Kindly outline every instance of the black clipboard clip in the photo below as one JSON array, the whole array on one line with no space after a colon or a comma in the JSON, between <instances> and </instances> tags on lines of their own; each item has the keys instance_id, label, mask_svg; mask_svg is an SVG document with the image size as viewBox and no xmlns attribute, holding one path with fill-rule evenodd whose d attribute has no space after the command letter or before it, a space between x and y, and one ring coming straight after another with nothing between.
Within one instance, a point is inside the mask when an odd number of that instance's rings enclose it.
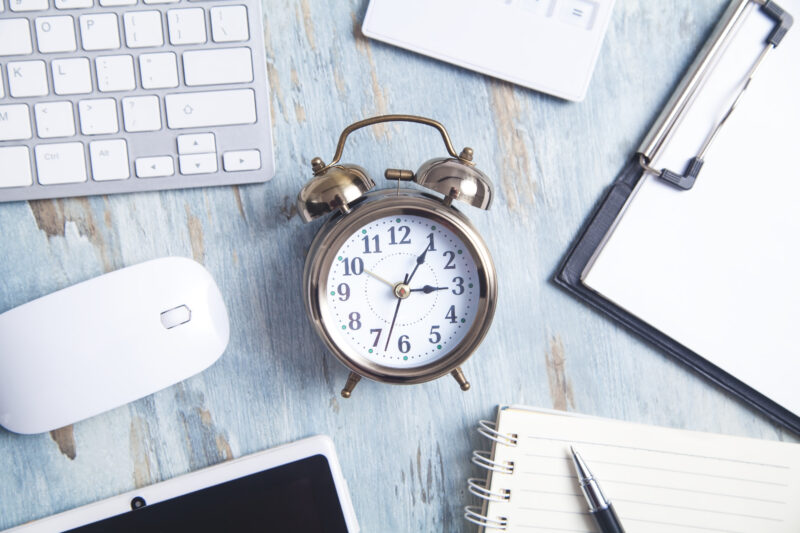
<instances>
[{"instance_id":1,"label":"black clipboard clip","mask_svg":"<svg viewBox=\"0 0 800 533\"><path fill-rule=\"evenodd\" d=\"M758 3L761 11L775 22L775 26L765 40L765 47L750 69L739 91L723 116L717 123L704 142L698 154L690 159L683 174L665 168L658 170L652 167L648 158L644 153L639 153L639 164L645 171L655 174L661 179L682 190L688 190L692 188L703 165L707 152L723 126L727 121L739 103L758 69L762 64L769 51L778 46L793 24L793 17L772 0L753 0Z\"/></svg>"}]
</instances>

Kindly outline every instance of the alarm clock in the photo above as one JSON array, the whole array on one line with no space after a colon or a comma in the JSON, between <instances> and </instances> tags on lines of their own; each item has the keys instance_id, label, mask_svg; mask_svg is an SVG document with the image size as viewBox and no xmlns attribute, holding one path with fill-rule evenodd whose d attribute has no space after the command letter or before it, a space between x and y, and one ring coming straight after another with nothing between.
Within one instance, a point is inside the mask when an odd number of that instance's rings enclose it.
<instances>
[{"instance_id":1,"label":"alarm clock","mask_svg":"<svg viewBox=\"0 0 800 533\"><path fill-rule=\"evenodd\" d=\"M329 350L351 371L341 395L348 399L362 376L383 383L412 384L429 381L450 373L465 392L471 386L460 367L474 353L490 328L497 302L497 275L489 250L474 226L453 204L459 202L482 209L489 209L494 192L489 178L474 166L472 149L466 147L457 155L443 125L431 119L408 115L386 115L366 119L348 126L341 134L332 162L326 165L318 156L311 161L314 176L298 194L297 208L304 222L331 215L316 234L307 254L303 276L304 304L313 326ZM361 166L339 163L348 134L366 126L391 121L412 122L434 127L441 135L449 156L427 160L417 171L386 169L385 178L397 182L397 188L374 190L376 184ZM399 187L401 182L414 182L427 191Z\"/></svg>"}]
</instances>

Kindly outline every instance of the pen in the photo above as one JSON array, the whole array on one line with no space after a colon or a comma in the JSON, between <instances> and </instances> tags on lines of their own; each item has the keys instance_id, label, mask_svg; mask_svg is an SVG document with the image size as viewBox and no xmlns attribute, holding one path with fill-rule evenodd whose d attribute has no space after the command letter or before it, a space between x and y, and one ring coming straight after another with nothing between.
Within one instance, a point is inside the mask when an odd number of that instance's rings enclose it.
<instances>
[{"instance_id":1,"label":"pen","mask_svg":"<svg viewBox=\"0 0 800 533\"><path fill-rule=\"evenodd\" d=\"M624 530L616 513L612 505L603 494L597 481L577 451L570 445L573 461L578 477L582 491L589 505L589 511L598 525L602 533L624 533Z\"/></svg>"}]
</instances>

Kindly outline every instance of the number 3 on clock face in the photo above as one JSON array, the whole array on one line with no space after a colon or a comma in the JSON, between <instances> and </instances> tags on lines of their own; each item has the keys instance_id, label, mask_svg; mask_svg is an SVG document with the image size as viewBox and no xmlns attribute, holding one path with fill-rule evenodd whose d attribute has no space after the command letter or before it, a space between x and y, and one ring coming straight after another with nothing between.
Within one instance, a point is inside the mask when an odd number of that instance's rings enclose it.
<instances>
[{"instance_id":1,"label":"number 3 on clock face","mask_svg":"<svg viewBox=\"0 0 800 533\"><path fill-rule=\"evenodd\" d=\"M364 358L378 365L395 368L411 368L426 365L444 357L463 340L476 318L480 291L480 277L469 248L455 232L434 220L414 215L383 216L367 223L349 236L333 257L326 282L328 305L323 306L324 321L335 336Z\"/></svg>"}]
</instances>

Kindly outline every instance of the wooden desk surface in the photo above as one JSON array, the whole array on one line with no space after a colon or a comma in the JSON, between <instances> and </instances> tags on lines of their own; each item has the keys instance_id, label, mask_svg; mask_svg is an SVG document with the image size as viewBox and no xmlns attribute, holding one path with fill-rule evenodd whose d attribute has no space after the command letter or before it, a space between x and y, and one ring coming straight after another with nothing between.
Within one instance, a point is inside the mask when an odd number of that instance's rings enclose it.
<instances>
[{"instance_id":1,"label":"wooden desk surface","mask_svg":"<svg viewBox=\"0 0 800 533\"><path fill-rule=\"evenodd\" d=\"M648 423L772 439L795 439L770 421L555 287L550 280L566 249L600 195L638 145L727 2L723 0L618 0L587 99L579 104L562 101L369 40L359 34L367 0L264 0L277 176L268 184L0 205L0 311L108 271L166 255L192 256L211 271L224 293L232 321L231 344L222 358L206 372L147 398L48 435L22 436L0 430L0 530L233 458L322 432L333 436L364 532L468 531L462 507L475 501L466 490L466 479L481 473L469 460L471 450L488 447L473 429L480 418L493 418L498 403L523 403ZM463 368L474 387L464 394L451 378L403 388L362 381L349 401L338 396L348 373L325 349L306 319L299 292L305 252L320 224L302 224L293 207L296 194L310 176L309 161L318 155L329 160L341 129L357 119L384 113L418 113L444 122L457 146L473 146L477 163L497 184L497 199L490 212L463 208L487 239L499 271L500 299L494 325L482 347ZM415 168L425 159L443 154L435 132L416 125L375 127L351 138L344 160L361 164L379 178L386 167Z\"/></svg>"}]
</instances>

